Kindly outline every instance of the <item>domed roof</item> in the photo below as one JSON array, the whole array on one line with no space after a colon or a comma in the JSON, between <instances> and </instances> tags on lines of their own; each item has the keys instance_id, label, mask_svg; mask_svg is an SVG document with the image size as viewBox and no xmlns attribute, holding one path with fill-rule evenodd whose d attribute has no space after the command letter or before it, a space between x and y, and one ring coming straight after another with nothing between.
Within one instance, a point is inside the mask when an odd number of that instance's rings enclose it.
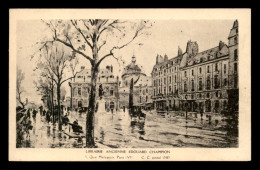
<instances>
[{"instance_id":1,"label":"domed roof","mask_svg":"<svg viewBox=\"0 0 260 170\"><path fill-rule=\"evenodd\" d=\"M142 74L146 76L147 75L143 72L142 68L143 67L137 64L136 63L136 59L134 55L132 57L132 62L124 68L124 70L122 74L122 77L126 75L137 74Z\"/></svg>"}]
</instances>

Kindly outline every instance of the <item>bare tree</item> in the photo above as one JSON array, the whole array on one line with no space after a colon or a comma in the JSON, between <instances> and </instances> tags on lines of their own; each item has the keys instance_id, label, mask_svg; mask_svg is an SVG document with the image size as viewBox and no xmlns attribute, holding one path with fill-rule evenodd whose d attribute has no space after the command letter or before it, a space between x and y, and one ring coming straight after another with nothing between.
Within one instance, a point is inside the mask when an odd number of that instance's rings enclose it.
<instances>
[{"instance_id":1,"label":"bare tree","mask_svg":"<svg viewBox=\"0 0 260 170\"><path fill-rule=\"evenodd\" d=\"M23 109L24 109L24 107L28 104L28 100L26 98L26 101L23 101L22 97L22 93L25 92L23 86L22 88L22 83L24 79L24 74L21 69L18 68L17 71L16 86L16 98L18 102L19 102Z\"/></svg>"},{"instance_id":2,"label":"bare tree","mask_svg":"<svg viewBox=\"0 0 260 170\"><path fill-rule=\"evenodd\" d=\"M76 66L71 65L71 61L77 56L73 55L72 55L68 52L66 52L64 48L58 43L54 43L50 42L52 43L47 43L44 45L44 49L42 50L43 56L44 56L42 61L38 63L37 67L44 71L41 74L41 76L45 77L51 80L55 83L57 91L58 114L58 120L59 130L62 130L61 117L60 100L61 102L61 87L63 83L70 79L75 78L78 72L75 72L75 70ZM71 68L72 70L72 75L68 77L68 75L66 78L65 71L66 68ZM73 63L76 65L77 63L78 62Z\"/></svg>"},{"instance_id":3,"label":"bare tree","mask_svg":"<svg viewBox=\"0 0 260 170\"><path fill-rule=\"evenodd\" d=\"M53 79L50 79L46 77L44 78L45 77L40 77L38 81L39 82L36 82L34 81L35 86L37 90L44 98L44 95L47 99L47 104L48 108L51 112L51 114L53 117L53 124L54 122L54 89L55 85ZM44 71L43 69L42 71Z\"/></svg>"},{"instance_id":4,"label":"bare tree","mask_svg":"<svg viewBox=\"0 0 260 170\"><path fill-rule=\"evenodd\" d=\"M116 55L119 50L127 46L131 43L138 37L141 35L148 35L145 30L153 25L147 21L141 20L137 22L133 22L117 20L86 19L88 20L79 19L81 20L72 20L68 21L58 20L44 21L50 29L52 33L52 40L46 42L50 42L56 41L68 47L72 50L74 54L78 54L84 57L90 62L91 66L91 90L89 98L89 104L88 111L86 119L86 147L95 147L94 138L94 112L96 104L96 87L99 67L101 62L109 56L114 57L118 61L122 61L122 58Z\"/></svg>"}]
</instances>

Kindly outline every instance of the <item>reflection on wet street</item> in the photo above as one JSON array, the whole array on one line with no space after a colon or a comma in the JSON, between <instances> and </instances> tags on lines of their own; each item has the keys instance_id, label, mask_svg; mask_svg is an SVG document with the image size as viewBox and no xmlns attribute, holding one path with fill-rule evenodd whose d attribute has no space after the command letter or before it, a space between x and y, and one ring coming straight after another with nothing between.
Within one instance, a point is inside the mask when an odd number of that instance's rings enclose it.
<instances>
[{"instance_id":1,"label":"reflection on wet street","mask_svg":"<svg viewBox=\"0 0 260 170\"><path fill-rule=\"evenodd\" d=\"M98 147L121 148L161 148L184 147L190 148L197 147L238 147L237 125L234 125L223 117L219 115L213 116L210 124L205 114L202 120L200 116L190 115L186 121L185 116L180 116L176 114L160 115L154 111L152 112L146 112L146 120L138 120L132 121L128 113L126 112L116 112L112 114L109 112L97 113L95 116L95 139ZM70 138L65 133L57 131L58 127L54 127L50 122L49 124L45 121L45 117L38 114L35 120L32 120L33 124L33 130L30 131L30 138L25 139L21 147L44 148L80 148L85 146L85 138L83 138L83 143L75 138ZM81 114L73 112L68 116L71 123L77 118L85 133L85 120L86 114ZM70 127L68 125L63 127L63 131L68 131Z\"/></svg>"}]
</instances>

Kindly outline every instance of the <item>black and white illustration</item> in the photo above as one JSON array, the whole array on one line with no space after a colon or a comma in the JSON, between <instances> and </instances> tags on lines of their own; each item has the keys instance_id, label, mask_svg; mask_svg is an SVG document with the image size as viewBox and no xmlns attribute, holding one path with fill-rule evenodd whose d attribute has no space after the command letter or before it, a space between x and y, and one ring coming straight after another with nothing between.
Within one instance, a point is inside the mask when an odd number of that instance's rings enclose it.
<instances>
[{"instance_id":1,"label":"black and white illustration","mask_svg":"<svg viewBox=\"0 0 260 170\"><path fill-rule=\"evenodd\" d=\"M239 148L239 67L239 19L229 20L199 20L111 19L86 18L78 19L55 19L21 20L17 21L16 44L16 135L16 148Z\"/></svg>"}]
</instances>

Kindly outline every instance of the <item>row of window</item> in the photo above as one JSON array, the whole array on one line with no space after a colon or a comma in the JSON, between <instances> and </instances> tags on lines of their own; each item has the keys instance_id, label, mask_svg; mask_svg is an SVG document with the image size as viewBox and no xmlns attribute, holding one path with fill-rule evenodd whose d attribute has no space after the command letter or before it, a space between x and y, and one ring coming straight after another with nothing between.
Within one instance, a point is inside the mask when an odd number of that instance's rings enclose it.
<instances>
[{"instance_id":1,"label":"row of window","mask_svg":"<svg viewBox=\"0 0 260 170\"><path fill-rule=\"evenodd\" d=\"M78 88L77 91L75 91L76 89L74 89L74 95L78 95L78 96L81 96L82 95L82 91L81 88ZM110 96L113 96L114 95L114 90L110 90ZM89 88L87 88L85 89L85 94L89 93ZM77 92L77 93L76 93Z\"/></svg>"},{"instance_id":2,"label":"row of window","mask_svg":"<svg viewBox=\"0 0 260 170\"><path fill-rule=\"evenodd\" d=\"M220 83L218 75L215 75L214 78L214 82L213 86L214 84L213 88L216 89L220 88ZM210 90L211 88L211 80L209 76L206 80L206 90ZM198 89L199 91L203 90L203 83L202 78L199 78ZM194 80L191 80L191 91L195 91L195 87ZM223 81L223 86L227 86L228 84L227 78L224 78ZM184 92L187 92L188 91L187 84L188 83L184 82Z\"/></svg>"},{"instance_id":3,"label":"row of window","mask_svg":"<svg viewBox=\"0 0 260 170\"><path fill-rule=\"evenodd\" d=\"M154 86L160 85L158 86L162 85L162 83L166 84L167 78L163 78L165 79L160 79L154 80L154 84L153 82ZM172 83L172 76L169 76L168 79L168 83ZM175 74L174 79L174 83L178 82L177 81L177 77ZM163 80L165 81L162 81Z\"/></svg>"},{"instance_id":4,"label":"row of window","mask_svg":"<svg viewBox=\"0 0 260 170\"><path fill-rule=\"evenodd\" d=\"M223 68L224 70L223 71L225 75L227 72L227 67L225 63L223 67L225 68ZM218 63L215 63L215 71L219 71L218 68ZM207 66L207 73L210 73L210 66ZM202 74L202 69L200 66L199 70L199 74ZM194 71L192 68L191 73L191 75L194 76ZM184 71L184 76L187 77L187 71Z\"/></svg>"}]
</instances>

